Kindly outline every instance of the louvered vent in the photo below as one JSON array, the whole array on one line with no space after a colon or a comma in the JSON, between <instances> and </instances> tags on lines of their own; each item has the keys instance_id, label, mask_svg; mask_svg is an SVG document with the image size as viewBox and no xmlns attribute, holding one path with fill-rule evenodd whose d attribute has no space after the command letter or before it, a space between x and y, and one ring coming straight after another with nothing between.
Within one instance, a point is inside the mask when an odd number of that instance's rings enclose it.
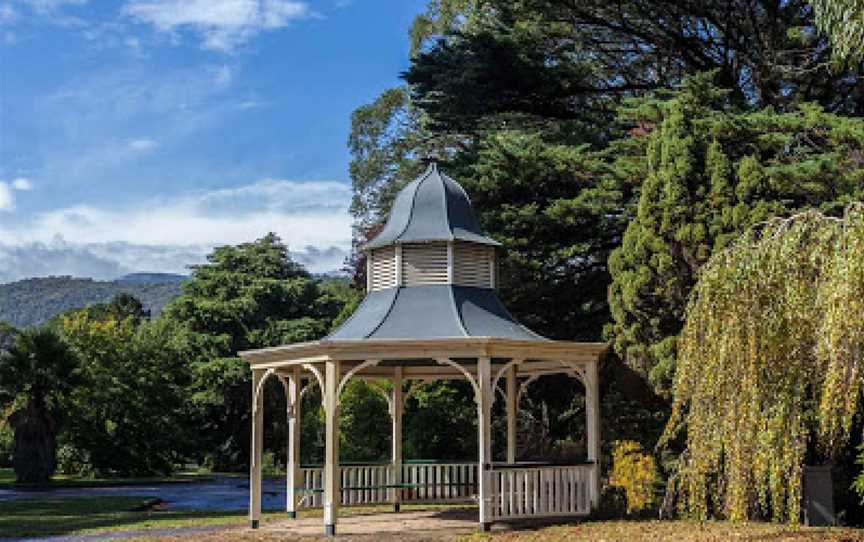
<instances>
[{"instance_id":1,"label":"louvered vent","mask_svg":"<svg viewBox=\"0 0 864 542\"><path fill-rule=\"evenodd\" d=\"M396 270L396 250L394 246L390 246L374 250L370 252L369 257L371 258L369 287L371 291L381 290L393 287L397 285Z\"/></svg>"},{"instance_id":2,"label":"louvered vent","mask_svg":"<svg viewBox=\"0 0 864 542\"><path fill-rule=\"evenodd\" d=\"M408 244L402 245L402 278L404 286L415 286L435 284L446 284L448 280L448 268L447 245L443 243L428 243L424 244Z\"/></svg>"},{"instance_id":3,"label":"louvered vent","mask_svg":"<svg viewBox=\"0 0 864 542\"><path fill-rule=\"evenodd\" d=\"M494 249L488 246L469 243L456 243L454 247L454 284L484 288L490 288L494 287L493 280Z\"/></svg>"}]
</instances>

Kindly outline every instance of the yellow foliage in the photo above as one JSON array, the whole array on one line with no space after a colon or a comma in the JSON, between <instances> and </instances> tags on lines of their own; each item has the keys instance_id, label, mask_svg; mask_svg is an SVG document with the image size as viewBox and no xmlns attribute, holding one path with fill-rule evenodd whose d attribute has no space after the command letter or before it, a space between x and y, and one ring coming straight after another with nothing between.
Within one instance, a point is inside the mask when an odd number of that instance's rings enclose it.
<instances>
[{"instance_id":1,"label":"yellow foliage","mask_svg":"<svg viewBox=\"0 0 864 542\"><path fill-rule=\"evenodd\" d=\"M843 218L827 217L813 210L788 218L777 218L756 226L709 261L699 272L699 280L693 291L679 341L672 415L661 443L667 442L685 428L687 452L682 458L679 470L683 509L699 520L715 515L737 520L767 517L796 524L800 512L802 468L809 442L818 444L824 457L839 453L848 442L864 378L864 203L850 205Z\"/></svg>"},{"instance_id":2,"label":"yellow foliage","mask_svg":"<svg viewBox=\"0 0 864 542\"><path fill-rule=\"evenodd\" d=\"M623 488L626 496L628 514L641 511L652 505L654 501L653 486L657 477L657 471L654 456L643 452L642 446L638 443L633 441L616 441L613 451L613 463L610 478L610 486Z\"/></svg>"}]
</instances>

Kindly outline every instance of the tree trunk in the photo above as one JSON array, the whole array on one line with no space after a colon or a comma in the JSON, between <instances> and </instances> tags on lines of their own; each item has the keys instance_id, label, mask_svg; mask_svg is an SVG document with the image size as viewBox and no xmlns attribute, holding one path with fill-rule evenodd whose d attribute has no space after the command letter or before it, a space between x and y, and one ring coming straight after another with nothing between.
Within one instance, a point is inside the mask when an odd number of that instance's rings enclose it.
<instances>
[{"instance_id":1,"label":"tree trunk","mask_svg":"<svg viewBox=\"0 0 864 542\"><path fill-rule=\"evenodd\" d=\"M23 409L17 411L9 418L15 433L14 437L13 466L18 483L47 483L56 469L56 426L43 402L36 400L29 400Z\"/></svg>"}]
</instances>

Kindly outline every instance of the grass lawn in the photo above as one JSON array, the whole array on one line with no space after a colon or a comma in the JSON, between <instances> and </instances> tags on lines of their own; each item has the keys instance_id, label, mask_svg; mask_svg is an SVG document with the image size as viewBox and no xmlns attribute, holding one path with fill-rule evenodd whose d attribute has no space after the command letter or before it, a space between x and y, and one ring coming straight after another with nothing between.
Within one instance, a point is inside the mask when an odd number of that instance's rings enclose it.
<instances>
[{"instance_id":1,"label":"grass lawn","mask_svg":"<svg viewBox=\"0 0 864 542\"><path fill-rule=\"evenodd\" d=\"M0 538L11 538L75 534L90 534L117 531L205 527L214 526L245 527L249 524L245 511L217 511L201 512L152 510L140 511L134 510L153 500L147 497L75 497L51 499L47 498L0 501ZM342 508L339 513L344 516L389 511L389 506L374 507ZM263 512L262 524L285 520L285 512ZM322 510L302 510L300 517L321 517ZM405 506L404 509L450 508L448 505Z\"/></svg>"},{"instance_id":2,"label":"grass lawn","mask_svg":"<svg viewBox=\"0 0 864 542\"><path fill-rule=\"evenodd\" d=\"M134 511L152 499L141 497L77 497L52 499L28 499L0 501L0 537L27 537L66 534L77 534L124 530L184 527L196 527L214 525L246 525L245 512L191 512L169 511ZM284 519L284 513L266 513L263 520Z\"/></svg>"},{"instance_id":3,"label":"grass lawn","mask_svg":"<svg viewBox=\"0 0 864 542\"><path fill-rule=\"evenodd\" d=\"M105 487L123 485L143 485L155 483L179 483L201 481L210 478L211 474L185 473L179 473L165 477L125 478L121 477L111 478L93 478L58 474L54 476L48 484L28 485L16 484L14 471L10 468L0 468L0 489L8 489L25 487L38 488L85 487Z\"/></svg>"},{"instance_id":4,"label":"grass lawn","mask_svg":"<svg viewBox=\"0 0 864 542\"><path fill-rule=\"evenodd\" d=\"M728 522L652 521L587 521L583 523L541 528L524 527L509 531L485 534L417 533L408 532L340 537L341 540L372 542L558 542L727 542L864 542L864 531L844 528L795 528L763 523L732 524ZM292 538L281 532L238 530L197 533L192 538L200 542L286 541L327 540L322 538ZM131 538L125 542L174 542L191 539L188 534L172 536Z\"/></svg>"},{"instance_id":5,"label":"grass lawn","mask_svg":"<svg viewBox=\"0 0 864 542\"><path fill-rule=\"evenodd\" d=\"M613 541L652 542L665 541L688 542L723 542L727 541L750 542L852 542L864 541L864 531L855 529L790 527L766 523L695 522L687 521L597 521L574 525L549 527L533 531L516 531L486 535L478 534L462 537L459 542L565 542L590 542Z\"/></svg>"},{"instance_id":6,"label":"grass lawn","mask_svg":"<svg viewBox=\"0 0 864 542\"><path fill-rule=\"evenodd\" d=\"M150 500L142 497L84 497L79 498L0 501L0 537L20 537L199 527L226 527L214 531L180 532L170 536L153 536L130 539L145 542L187 540L192 539L207 542L290 540L285 531L271 531L267 528L286 521L283 511L263 513L261 530L253 531L246 529L247 520L245 512L133 511ZM734 524L729 522L647 521L587 521L583 523L546 527L516 525L513 530L488 534L440 533L413 534L409 531L348 538L360 540L394 542L398 540L416 540L474 542L588 542L611 541L656 542L670 540L685 542L718 542L727 540L761 542L864 542L864 530L842 529L790 528L785 526L763 523ZM387 511L389 507L344 508L339 513L345 516ZM404 506L405 510L434 508L447 509L453 506ZM301 513L301 517L321 517L320 509Z\"/></svg>"}]
</instances>

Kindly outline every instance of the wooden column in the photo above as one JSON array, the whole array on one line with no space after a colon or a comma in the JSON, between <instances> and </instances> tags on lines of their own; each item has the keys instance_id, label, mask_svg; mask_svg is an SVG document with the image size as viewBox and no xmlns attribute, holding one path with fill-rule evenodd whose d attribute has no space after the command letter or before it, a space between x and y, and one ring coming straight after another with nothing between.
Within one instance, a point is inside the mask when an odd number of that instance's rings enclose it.
<instances>
[{"instance_id":1,"label":"wooden column","mask_svg":"<svg viewBox=\"0 0 864 542\"><path fill-rule=\"evenodd\" d=\"M391 395L392 444L392 469L393 473L392 484L397 487L393 487L391 497L395 512L399 512L401 501L401 492L403 464L402 444L403 436L403 423L402 425L403 411L402 374L402 367L395 367L392 381L393 389Z\"/></svg>"},{"instance_id":2,"label":"wooden column","mask_svg":"<svg viewBox=\"0 0 864 542\"><path fill-rule=\"evenodd\" d=\"M286 510L288 517L292 519L296 518L299 496L296 489L302 486L302 472L300 468L300 433L301 427L300 423L301 417L301 370L300 366L295 366L290 376L287 393L288 409L288 443L286 467Z\"/></svg>"},{"instance_id":3,"label":"wooden column","mask_svg":"<svg viewBox=\"0 0 864 542\"><path fill-rule=\"evenodd\" d=\"M600 422L599 384L598 367L599 361L595 360L586 366L585 379L587 460L594 462L590 481L590 497L591 507L595 508L599 505L600 491L601 453Z\"/></svg>"},{"instance_id":4,"label":"wooden column","mask_svg":"<svg viewBox=\"0 0 864 542\"><path fill-rule=\"evenodd\" d=\"M517 390L516 365L512 365L507 369L506 378L506 405L507 427L507 463L515 463L516 459L517 433L516 422L518 406L516 402L517 396Z\"/></svg>"},{"instance_id":5,"label":"wooden column","mask_svg":"<svg viewBox=\"0 0 864 542\"><path fill-rule=\"evenodd\" d=\"M491 359L487 357L478 358L477 372L478 391L477 395L479 446L478 476L479 486L479 522L481 531L488 531L491 526L492 518L492 501L494 497L491 484L492 484L491 423L491 407L493 390L491 390Z\"/></svg>"},{"instance_id":6,"label":"wooden column","mask_svg":"<svg viewBox=\"0 0 864 542\"><path fill-rule=\"evenodd\" d=\"M259 386L263 379L264 371L259 369L252 369L252 412L251 435L250 466L250 493L249 516L251 528L255 529L259 527L261 511L262 481L263 425L264 406L263 395L263 389L259 391Z\"/></svg>"},{"instance_id":7,"label":"wooden column","mask_svg":"<svg viewBox=\"0 0 864 542\"><path fill-rule=\"evenodd\" d=\"M325 536L332 536L336 535L336 526L341 495L340 482L339 453L338 400L337 396L339 381L341 377L341 363L337 360L326 361L325 387L323 395L326 419L325 432L324 500L324 514Z\"/></svg>"}]
</instances>

